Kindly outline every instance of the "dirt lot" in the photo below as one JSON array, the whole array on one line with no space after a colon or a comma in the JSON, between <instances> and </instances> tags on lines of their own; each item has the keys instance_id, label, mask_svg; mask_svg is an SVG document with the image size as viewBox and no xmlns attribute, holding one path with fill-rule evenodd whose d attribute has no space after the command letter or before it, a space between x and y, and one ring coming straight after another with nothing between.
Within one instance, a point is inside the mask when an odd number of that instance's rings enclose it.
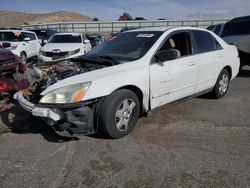
<instances>
[{"instance_id":1,"label":"dirt lot","mask_svg":"<svg viewBox=\"0 0 250 188\"><path fill-rule=\"evenodd\" d=\"M40 119L33 118L17 105L9 112L1 113L0 144L0 187L51 187L55 188L64 187L171 187L250 187L250 83L250 67L232 82L229 92L223 99L215 100L202 97L185 102L154 114L148 118L141 118L132 134L124 138L117 140L104 139L99 136L84 136L79 140L65 140L55 135L51 129L43 124ZM13 128L12 132L4 133L6 126Z\"/></svg>"}]
</instances>

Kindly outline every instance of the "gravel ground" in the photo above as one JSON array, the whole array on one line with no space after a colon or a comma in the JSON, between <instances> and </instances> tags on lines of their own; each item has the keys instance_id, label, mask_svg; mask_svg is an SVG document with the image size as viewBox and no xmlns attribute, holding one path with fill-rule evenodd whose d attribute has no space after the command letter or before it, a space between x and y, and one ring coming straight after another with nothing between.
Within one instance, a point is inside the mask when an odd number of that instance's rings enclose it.
<instances>
[{"instance_id":1,"label":"gravel ground","mask_svg":"<svg viewBox=\"0 0 250 188\"><path fill-rule=\"evenodd\" d=\"M106 139L99 136L84 136L77 140L65 140L55 134L48 126L44 125L40 119L33 118L16 104L9 112L1 113L0 144L0 187L50 187L55 188L66 187L149 187L250 187L250 95L250 69L246 68L232 83L227 95L218 101L204 97L197 98L179 104L145 118L140 119L134 131L127 137L117 140ZM6 127L12 128L12 132L6 132Z\"/></svg>"}]
</instances>

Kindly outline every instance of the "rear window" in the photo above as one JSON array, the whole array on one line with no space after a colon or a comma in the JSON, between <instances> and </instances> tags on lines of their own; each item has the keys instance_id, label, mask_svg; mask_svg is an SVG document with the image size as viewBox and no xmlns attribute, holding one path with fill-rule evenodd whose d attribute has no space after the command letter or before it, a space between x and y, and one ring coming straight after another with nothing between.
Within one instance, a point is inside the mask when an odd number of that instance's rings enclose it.
<instances>
[{"instance_id":1,"label":"rear window","mask_svg":"<svg viewBox=\"0 0 250 188\"><path fill-rule=\"evenodd\" d=\"M47 31L45 30L31 30L29 31L35 32L38 37L47 37L48 35L47 36Z\"/></svg>"},{"instance_id":2,"label":"rear window","mask_svg":"<svg viewBox=\"0 0 250 188\"><path fill-rule=\"evenodd\" d=\"M222 37L233 35L239 35L250 34L250 19L249 21L235 22L230 22L226 23L224 28L223 30Z\"/></svg>"}]
</instances>

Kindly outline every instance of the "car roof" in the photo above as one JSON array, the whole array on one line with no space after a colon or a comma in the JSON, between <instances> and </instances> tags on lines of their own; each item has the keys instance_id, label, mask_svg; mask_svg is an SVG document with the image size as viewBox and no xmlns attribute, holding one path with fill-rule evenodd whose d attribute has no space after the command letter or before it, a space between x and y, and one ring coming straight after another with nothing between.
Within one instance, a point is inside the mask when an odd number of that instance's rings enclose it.
<instances>
[{"instance_id":1,"label":"car roof","mask_svg":"<svg viewBox=\"0 0 250 188\"><path fill-rule=\"evenodd\" d=\"M237 22L250 21L250 16L241 16L243 17L238 17L234 18L228 22Z\"/></svg>"},{"instance_id":2,"label":"car roof","mask_svg":"<svg viewBox=\"0 0 250 188\"><path fill-rule=\"evenodd\" d=\"M146 27L144 28L140 28L127 31L125 32L133 32L137 31L135 32L140 31L138 32L143 31L163 31L163 32L171 28L174 28L172 27Z\"/></svg>"},{"instance_id":3,"label":"car roof","mask_svg":"<svg viewBox=\"0 0 250 188\"><path fill-rule=\"evenodd\" d=\"M170 26L166 27L148 27L136 29L130 30L125 32L136 32L151 31L160 31L164 32L170 29L175 29L186 30L184 29L189 30L198 30L207 31L206 29L194 27L188 26Z\"/></svg>"},{"instance_id":4,"label":"car roof","mask_svg":"<svg viewBox=\"0 0 250 188\"><path fill-rule=\"evenodd\" d=\"M53 35L82 35L82 33L77 33L71 32L73 33L68 32L70 33L56 33Z\"/></svg>"},{"instance_id":5,"label":"car roof","mask_svg":"<svg viewBox=\"0 0 250 188\"><path fill-rule=\"evenodd\" d=\"M0 32L23 32L35 34L34 32L25 30L0 30Z\"/></svg>"}]
</instances>

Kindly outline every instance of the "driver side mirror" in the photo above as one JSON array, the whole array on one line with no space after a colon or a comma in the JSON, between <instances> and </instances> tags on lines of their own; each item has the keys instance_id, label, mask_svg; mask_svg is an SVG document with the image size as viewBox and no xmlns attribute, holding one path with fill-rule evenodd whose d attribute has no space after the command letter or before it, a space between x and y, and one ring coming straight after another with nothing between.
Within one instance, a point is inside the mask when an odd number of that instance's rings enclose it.
<instances>
[{"instance_id":1,"label":"driver side mirror","mask_svg":"<svg viewBox=\"0 0 250 188\"><path fill-rule=\"evenodd\" d=\"M157 62L162 62L170 60L173 60L177 58L177 52L175 50L171 49L167 50L164 50L160 51L156 54L155 58Z\"/></svg>"},{"instance_id":2,"label":"driver side mirror","mask_svg":"<svg viewBox=\"0 0 250 188\"><path fill-rule=\"evenodd\" d=\"M44 44L48 43L48 40L45 39L41 42Z\"/></svg>"}]
</instances>

